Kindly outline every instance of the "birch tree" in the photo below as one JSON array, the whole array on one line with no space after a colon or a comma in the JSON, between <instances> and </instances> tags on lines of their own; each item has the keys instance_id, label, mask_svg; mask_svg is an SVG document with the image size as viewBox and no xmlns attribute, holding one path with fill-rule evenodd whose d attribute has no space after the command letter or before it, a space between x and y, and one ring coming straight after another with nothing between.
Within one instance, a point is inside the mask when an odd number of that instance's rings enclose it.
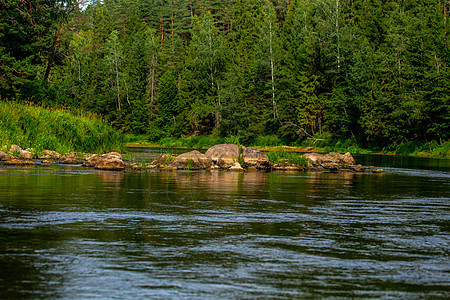
<instances>
[{"instance_id":1,"label":"birch tree","mask_svg":"<svg viewBox=\"0 0 450 300\"><path fill-rule=\"evenodd\" d=\"M257 45L256 60L257 66L264 82L265 81L265 86L269 86L269 91L265 91L266 94L270 95L271 102L272 114L274 119L278 118L278 113L276 97L276 75L280 54L280 47L279 49L280 42L278 34L278 24L274 7L271 1L264 1L261 16L261 22L259 25L259 40Z\"/></svg>"},{"instance_id":2,"label":"birch tree","mask_svg":"<svg viewBox=\"0 0 450 300\"><path fill-rule=\"evenodd\" d=\"M122 71L123 53L123 49L119 41L118 31L113 30L106 41L105 46L106 53L105 58L106 62L108 63L110 72L113 78L113 82L112 86L114 87L116 91L117 107L120 112L121 108L121 83Z\"/></svg>"}]
</instances>

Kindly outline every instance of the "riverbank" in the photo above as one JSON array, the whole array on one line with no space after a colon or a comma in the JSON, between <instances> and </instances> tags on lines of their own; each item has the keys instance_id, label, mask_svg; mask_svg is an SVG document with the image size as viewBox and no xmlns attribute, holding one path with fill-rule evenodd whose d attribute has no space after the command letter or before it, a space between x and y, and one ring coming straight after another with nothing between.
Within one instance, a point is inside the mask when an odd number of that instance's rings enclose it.
<instances>
[{"instance_id":1,"label":"riverbank","mask_svg":"<svg viewBox=\"0 0 450 300\"><path fill-rule=\"evenodd\" d=\"M99 116L81 111L72 111L61 109L51 109L29 104L22 104L10 101L2 101L0 104L0 145L19 145L24 149L31 149L39 155L45 149L65 153L77 151L80 152L103 153L111 151L123 151L126 140L126 136L116 131Z\"/></svg>"},{"instance_id":2,"label":"riverbank","mask_svg":"<svg viewBox=\"0 0 450 300\"><path fill-rule=\"evenodd\" d=\"M369 149L358 146L356 142L351 140L313 139L309 139L298 145L283 145L281 140L274 136L260 136L250 146L262 151L283 151L305 153L324 153L335 152L344 153L349 152L353 154L399 155L425 157L441 157L450 158L450 141L433 141L420 143L418 142L407 142L374 149ZM214 145L224 143L233 143L240 144L238 137L228 137L224 138L208 136L201 136L177 138L163 138L157 141L152 141L146 140L145 136L138 136L130 135L128 138L130 142L125 147L146 148L158 148L203 149L207 149Z\"/></svg>"},{"instance_id":3,"label":"riverbank","mask_svg":"<svg viewBox=\"0 0 450 300\"><path fill-rule=\"evenodd\" d=\"M218 144L209 148L204 154L196 150L183 153L176 156L167 153L160 156L155 160L149 163L136 161L131 158L123 158L119 152L112 152L104 154L72 153L61 154L55 151L43 150L41 154L37 153L32 149L24 150L19 145L1 146L0 161L3 166L24 166L58 164L80 165L84 167L104 170L121 171L128 169L141 171L148 170L172 171L179 170L196 170L249 171L261 170L266 171L328 171L363 172L367 169L360 164L356 164L354 159L350 153L341 154L334 152L328 154L310 153L303 154L281 150L265 153L257 149L235 144Z\"/></svg>"}]
</instances>

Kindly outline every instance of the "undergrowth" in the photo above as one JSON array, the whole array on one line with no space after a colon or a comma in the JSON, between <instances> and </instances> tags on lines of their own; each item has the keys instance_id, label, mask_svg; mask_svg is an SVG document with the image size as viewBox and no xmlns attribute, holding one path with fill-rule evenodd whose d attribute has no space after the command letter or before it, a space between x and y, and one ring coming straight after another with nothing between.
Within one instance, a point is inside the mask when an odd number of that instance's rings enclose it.
<instances>
[{"instance_id":1,"label":"undergrowth","mask_svg":"<svg viewBox=\"0 0 450 300\"><path fill-rule=\"evenodd\" d=\"M66 153L72 151L95 152L99 153L109 151L122 151L125 141L125 136L115 130L103 121L101 117L80 111L72 112L62 109L49 109L38 106L27 104L20 104L16 102L8 101L2 101L0 104L0 145L7 145L16 144L24 148L33 148L37 153L44 149L53 150L62 153Z\"/></svg>"},{"instance_id":2,"label":"undergrowth","mask_svg":"<svg viewBox=\"0 0 450 300\"><path fill-rule=\"evenodd\" d=\"M281 148L275 151L270 151L266 153L270 161L276 164L295 164L295 165L307 167L308 165L308 160L300 153L289 151L284 150Z\"/></svg>"}]
</instances>

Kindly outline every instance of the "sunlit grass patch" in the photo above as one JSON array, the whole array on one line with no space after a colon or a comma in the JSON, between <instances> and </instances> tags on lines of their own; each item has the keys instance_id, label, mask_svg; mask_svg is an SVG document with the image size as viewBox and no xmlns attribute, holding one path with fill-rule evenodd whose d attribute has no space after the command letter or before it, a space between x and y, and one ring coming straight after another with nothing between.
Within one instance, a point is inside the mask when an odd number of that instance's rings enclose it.
<instances>
[{"instance_id":1,"label":"sunlit grass patch","mask_svg":"<svg viewBox=\"0 0 450 300\"><path fill-rule=\"evenodd\" d=\"M125 136L115 130L110 126L99 116L79 111L70 111L62 109L49 109L38 106L27 104L21 104L9 101L4 101L0 103L0 144L5 145L16 144L24 148L43 149L54 150L61 153L73 151L94 152L117 151L121 151L125 142Z\"/></svg>"}]
</instances>

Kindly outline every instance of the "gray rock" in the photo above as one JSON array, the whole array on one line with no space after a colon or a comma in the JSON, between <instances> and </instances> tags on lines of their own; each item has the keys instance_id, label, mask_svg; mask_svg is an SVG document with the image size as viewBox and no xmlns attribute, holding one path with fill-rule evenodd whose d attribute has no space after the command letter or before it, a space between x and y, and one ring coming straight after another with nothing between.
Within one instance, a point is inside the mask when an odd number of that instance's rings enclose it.
<instances>
[{"instance_id":1,"label":"gray rock","mask_svg":"<svg viewBox=\"0 0 450 300\"><path fill-rule=\"evenodd\" d=\"M13 156L10 155L2 151L0 151L0 161L8 161L14 158L13 157Z\"/></svg>"},{"instance_id":2,"label":"gray rock","mask_svg":"<svg viewBox=\"0 0 450 300\"><path fill-rule=\"evenodd\" d=\"M236 171L244 171L244 170L240 164L239 162L235 162L229 169L229 170Z\"/></svg>"},{"instance_id":3,"label":"gray rock","mask_svg":"<svg viewBox=\"0 0 450 300\"><path fill-rule=\"evenodd\" d=\"M263 152L259 150L252 148L245 148L242 155L245 166L248 167L255 166L253 167L261 168L266 167L270 165L270 162L268 156Z\"/></svg>"},{"instance_id":4,"label":"gray rock","mask_svg":"<svg viewBox=\"0 0 450 300\"><path fill-rule=\"evenodd\" d=\"M77 157L75 153L67 153L62 156L59 161L60 164L82 164L84 161L84 159L81 159Z\"/></svg>"},{"instance_id":5,"label":"gray rock","mask_svg":"<svg viewBox=\"0 0 450 300\"><path fill-rule=\"evenodd\" d=\"M38 157L40 159L57 159L61 158L61 154L55 151L47 150L43 150L43 154Z\"/></svg>"},{"instance_id":6,"label":"gray rock","mask_svg":"<svg viewBox=\"0 0 450 300\"><path fill-rule=\"evenodd\" d=\"M4 165L17 165L21 166L30 165L34 165L36 164L32 161L28 160L21 160L13 158L13 159L6 161L3 162Z\"/></svg>"},{"instance_id":7,"label":"gray rock","mask_svg":"<svg viewBox=\"0 0 450 300\"><path fill-rule=\"evenodd\" d=\"M230 168L234 163L238 161L239 153L239 146L235 144L221 144L210 147L206 152L205 155L210 157L214 163L216 163L219 167L224 168Z\"/></svg>"},{"instance_id":8,"label":"gray rock","mask_svg":"<svg viewBox=\"0 0 450 300\"><path fill-rule=\"evenodd\" d=\"M101 158L95 166L95 169L106 170L124 170L126 165L125 164L122 160L116 157L112 157L108 158Z\"/></svg>"},{"instance_id":9,"label":"gray rock","mask_svg":"<svg viewBox=\"0 0 450 300\"><path fill-rule=\"evenodd\" d=\"M190 152L184 153L176 157L174 160L170 165L170 167L174 167L180 169L190 169L192 170L205 169L211 166L212 162L212 159L204 154L203 154L196 150Z\"/></svg>"},{"instance_id":10,"label":"gray rock","mask_svg":"<svg viewBox=\"0 0 450 300\"><path fill-rule=\"evenodd\" d=\"M156 160L151 163L151 166L160 168L163 167L167 166L172 162L174 161L175 157L170 154L164 154L161 156Z\"/></svg>"},{"instance_id":11,"label":"gray rock","mask_svg":"<svg viewBox=\"0 0 450 300\"><path fill-rule=\"evenodd\" d=\"M103 159L104 158L99 157L98 155L94 154L94 155L90 157L85 161L82 164L82 166L87 167L95 167L99 161Z\"/></svg>"}]
</instances>

